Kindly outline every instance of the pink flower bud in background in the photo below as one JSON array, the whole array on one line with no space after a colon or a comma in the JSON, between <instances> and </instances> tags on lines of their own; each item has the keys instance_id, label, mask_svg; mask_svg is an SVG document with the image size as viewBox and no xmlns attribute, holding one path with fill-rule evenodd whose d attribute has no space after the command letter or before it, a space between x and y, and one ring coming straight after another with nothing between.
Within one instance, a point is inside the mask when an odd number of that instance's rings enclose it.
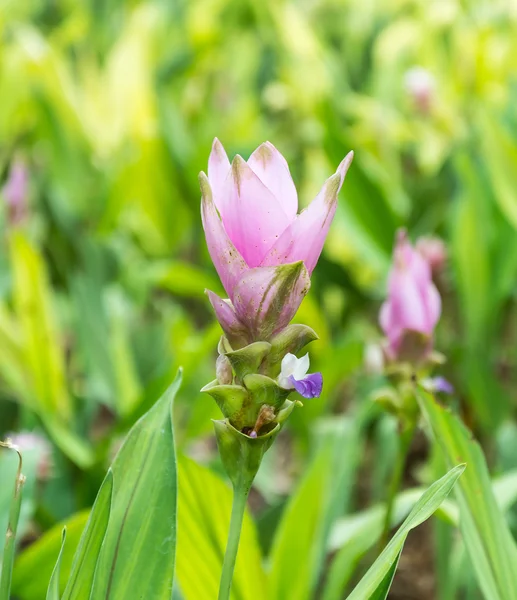
<instances>
[{"instance_id":1,"label":"pink flower bud in background","mask_svg":"<svg viewBox=\"0 0 517 600\"><path fill-rule=\"evenodd\" d=\"M26 214L27 208L28 184L28 172L23 160L16 158L11 164L7 179L2 191L8 210L9 220L12 225L17 224L23 219Z\"/></svg>"},{"instance_id":2,"label":"pink flower bud in background","mask_svg":"<svg viewBox=\"0 0 517 600\"><path fill-rule=\"evenodd\" d=\"M430 264L412 246L405 231L401 230L398 234L393 257L393 263L388 282L388 297L380 310L380 324L388 340L387 355L393 360L407 360L418 361L426 357L432 349L433 333L441 312L441 298L432 280Z\"/></svg>"},{"instance_id":3,"label":"pink flower bud in background","mask_svg":"<svg viewBox=\"0 0 517 600\"><path fill-rule=\"evenodd\" d=\"M444 269L447 259L447 249L443 240L437 237L429 236L425 236L418 239L416 243L416 249L422 256L430 266L433 276L435 276Z\"/></svg>"},{"instance_id":4,"label":"pink flower bud in background","mask_svg":"<svg viewBox=\"0 0 517 600\"><path fill-rule=\"evenodd\" d=\"M421 66L414 66L407 71L404 76L404 87L411 98L416 108L422 113L427 114L431 107L435 89L435 80L433 76L428 70Z\"/></svg>"},{"instance_id":5,"label":"pink flower bud in background","mask_svg":"<svg viewBox=\"0 0 517 600\"><path fill-rule=\"evenodd\" d=\"M43 436L37 433L26 431L16 433L8 434L8 438L12 446L20 452L23 458L24 452L33 452L38 456L37 469L36 473L39 480L43 481L48 479L51 473L52 465L52 447L48 440Z\"/></svg>"},{"instance_id":6,"label":"pink flower bud in background","mask_svg":"<svg viewBox=\"0 0 517 600\"><path fill-rule=\"evenodd\" d=\"M208 174L200 173L202 197L201 213L208 247L213 262L230 300L226 302L210 291L209 297L218 319L229 338L239 339L248 336L248 342L257 339L267 340L269 336L285 327L293 317L310 286L310 276L319 258L337 206L337 197L353 157L352 151L348 154L307 209L298 214L298 197L286 160L271 143L267 142L257 148L247 162L238 155L230 162L221 143L215 139L209 159Z\"/></svg>"}]
</instances>

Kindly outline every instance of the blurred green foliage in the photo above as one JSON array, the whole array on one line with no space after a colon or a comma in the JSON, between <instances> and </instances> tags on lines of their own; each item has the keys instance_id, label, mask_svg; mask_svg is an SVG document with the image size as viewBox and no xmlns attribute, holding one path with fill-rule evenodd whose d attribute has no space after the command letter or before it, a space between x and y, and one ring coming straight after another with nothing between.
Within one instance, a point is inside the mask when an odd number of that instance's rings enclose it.
<instances>
[{"instance_id":1,"label":"blurred green foliage","mask_svg":"<svg viewBox=\"0 0 517 600\"><path fill-rule=\"evenodd\" d=\"M350 149L357 155L345 182L334 224L298 320L313 327L322 338L310 350L315 369L324 371L324 395L295 412L284 436L269 453L257 480L260 539L268 550L285 500L312 456L322 457L320 426L332 415L346 411L354 427L355 448L345 443L353 469L344 478L339 514L382 499L397 434L389 419L368 403L368 394L378 383L362 369L364 345L381 338L376 324L396 229L405 225L413 238L433 232L446 240L450 259L438 282L445 306L435 345L449 359L443 371L457 389L456 405L469 425L482 436L493 471L517 468L517 449L506 444L513 424L517 378L517 60L517 9L513 0L363 0L189 0L1 0L0 7L0 172L5 181L15 160L25 163L29 180L26 213L15 224L4 200L0 207L0 436L25 429L42 431L53 443L52 478L32 488L21 527L29 540L91 506L121 437L164 391L181 364L185 381L174 406L177 448L218 471L209 419L218 415L217 406L198 390L213 377L215 352L220 331L203 294L204 287L222 292L206 249L199 214L198 171L205 170L213 136L219 137L229 152L249 153L267 138L287 157L304 207ZM378 458L360 460L363 444ZM33 558L20 557L21 567Z\"/></svg>"}]
</instances>

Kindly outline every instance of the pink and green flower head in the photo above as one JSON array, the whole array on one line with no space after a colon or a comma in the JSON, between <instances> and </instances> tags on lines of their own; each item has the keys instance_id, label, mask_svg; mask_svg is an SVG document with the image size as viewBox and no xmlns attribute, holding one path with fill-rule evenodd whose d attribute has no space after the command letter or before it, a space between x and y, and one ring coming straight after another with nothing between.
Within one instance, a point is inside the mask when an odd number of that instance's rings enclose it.
<instances>
[{"instance_id":1,"label":"pink and green flower head","mask_svg":"<svg viewBox=\"0 0 517 600\"><path fill-rule=\"evenodd\" d=\"M298 214L298 197L286 160L271 143L265 142L254 151L247 162L237 154L231 163L221 143L215 139L208 163L208 178L204 173L200 174L202 197L202 219L209 252L229 299L224 301L212 292L208 293L218 319L230 340L241 345L260 339L266 339L286 326L293 317L310 286L310 276L316 265L336 210L337 197L353 157L352 151L344 159L333 176L329 178L308 208Z\"/></svg>"},{"instance_id":2,"label":"pink and green flower head","mask_svg":"<svg viewBox=\"0 0 517 600\"><path fill-rule=\"evenodd\" d=\"M393 263L388 282L388 298L381 307L380 316L380 324L388 340L387 353L391 360L413 360L418 361L426 357L431 352L434 330L441 313L441 298L432 280L431 267L422 255L411 244L405 231L398 232L393 258Z\"/></svg>"}]
</instances>

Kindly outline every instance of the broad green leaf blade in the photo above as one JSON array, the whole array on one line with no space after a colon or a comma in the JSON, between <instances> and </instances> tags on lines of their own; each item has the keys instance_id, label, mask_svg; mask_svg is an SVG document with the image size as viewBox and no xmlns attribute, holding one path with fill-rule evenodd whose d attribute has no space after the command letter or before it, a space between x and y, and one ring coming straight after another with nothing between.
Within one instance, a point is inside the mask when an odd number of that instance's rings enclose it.
<instances>
[{"instance_id":1,"label":"broad green leaf blade","mask_svg":"<svg viewBox=\"0 0 517 600\"><path fill-rule=\"evenodd\" d=\"M89 517L90 511L82 511L62 523L58 524L44 534L35 542L19 553L15 563L12 587L13 596L22 600L40 600L45 597L47 586L56 562L56 557L59 553L62 545L62 530L65 525L67 532L66 544L62 553L60 571L60 592L64 591L71 570L75 552L78 546L80 539ZM37 578L33 575L37 573Z\"/></svg>"},{"instance_id":2,"label":"broad green leaf blade","mask_svg":"<svg viewBox=\"0 0 517 600\"><path fill-rule=\"evenodd\" d=\"M232 490L223 480L208 469L183 456L178 456L179 480L177 563L177 580L184 600L212 600L217 597L230 519L232 499ZM262 560L256 529L250 516L247 512L244 519L232 589L232 598L242 600L255 600L259 598L269 598L266 575L261 564Z\"/></svg>"},{"instance_id":3,"label":"broad green leaf blade","mask_svg":"<svg viewBox=\"0 0 517 600\"><path fill-rule=\"evenodd\" d=\"M92 588L96 566L102 543L104 539L109 519L112 498L113 480L113 472L109 471L99 491L78 546L66 588L63 595L63 600L71 600L75 598L88 597L89 593Z\"/></svg>"},{"instance_id":4,"label":"broad green leaf blade","mask_svg":"<svg viewBox=\"0 0 517 600\"><path fill-rule=\"evenodd\" d=\"M433 397L421 388L417 394L419 404L446 459L449 464L459 460L467 462L469 466L466 474L456 489L456 494L460 515L460 526L464 541L481 589L487 600L514 600L517 596L517 550L503 515L497 504L493 491L486 462L481 448L472 438L470 433L457 417L437 404Z\"/></svg>"},{"instance_id":5,"label":"broad green leaf blade","mask_svg":"<svg viewBox=\"0 0 517 600\"><path fill-rule=\"evenodd\" d=\"M66 526L62 533L62 541L61 546L57 560L53 571L50 580L47 592L46 600L60 600L60 570L61 562L65 545L66 537Z\"/></svg>"},{"instance_id":6,"label":"broad green leaf blade","mask_svg":"<svg viewBox=\"0 0 517 600\"><path fill-rule=\"evenodd\" d=\"M171 409L173 400L181 384L181 371L174 382L160 400L131 429L111 468L113 476L113 494L107 529L96 566L93 589L90 598L116 599L121 598L166 598L171 593L174 572L176 531L177 480Z\"/></svg>"},{"instance_id":7,"label":"broad green leaf blade","mask_svg":"<svg viewBox=\"0 0 517 600\"><path fill-rule=\"evenodd\" d=\"M429 518L437 509L450 492L458 479L465 469L465 464L453 468L443 477L431 485L424 493L402 525L377 559L350 595L347 600L362 600L373 597L381 598L385 596L375 596L374 594L382 592L385 588L388 575L397 561L408 534L413 529Z\"/></svg>"}]
</instances>

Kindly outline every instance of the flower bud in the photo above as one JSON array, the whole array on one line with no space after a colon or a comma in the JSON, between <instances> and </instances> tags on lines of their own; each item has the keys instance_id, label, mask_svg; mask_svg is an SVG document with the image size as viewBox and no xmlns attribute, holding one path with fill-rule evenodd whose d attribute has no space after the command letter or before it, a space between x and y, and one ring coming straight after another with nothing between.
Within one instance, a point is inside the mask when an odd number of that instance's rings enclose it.
<instances>
[{"instance_id":1,"label":"flower bud","mask_svg":"<svg viewBox=\"0 0 517 600\"><path fill-rule=\"evenodd\" d=\"M435 80L432 74L426 68L419 66L411 67L405 74L404 79L404 84L406 91L410 96L417 110L426 115L430 110L435 89Z\"/></svg>"},{"instance_id":2,"label":"flower bud","mask_svg":"<svg viewBox=\"0 0 517 600\"><path fill-rule=\"evenodd\" d=\"M419 362L427 358L432 351L434 329L439 319L441 311L441 298L432 280L430 266L409 242L405 231L399 231L393 258L393 263L388 282L388 297L381 308L379 321L388 341L386 352L391 360Z\"/></svg>"},{"instance_id":3,"label":"flower bud","mask_svg":"<svg viewBox=\"0 0 517 600\"><path fill-rule=\"evenodd\" d=\"M216 377L220 385L231 384L233 381L233 374L231 364L227 357L224 355L220 354L216 361Z\"/></svg>"},{"instance_id":4,"label":"flower bud","mask_svg":"<svg viewBox=\"0 0 517 600\"><path fill-rule=\"evenodd\" d=\"M28 173L24 162L20 159L16 158L11 165L7 180L2 190L3 195L7 206L9 221L12 225L16 225L22 221L26 214L27 210L28 184Z\"/></svg>"}]
</instances>

